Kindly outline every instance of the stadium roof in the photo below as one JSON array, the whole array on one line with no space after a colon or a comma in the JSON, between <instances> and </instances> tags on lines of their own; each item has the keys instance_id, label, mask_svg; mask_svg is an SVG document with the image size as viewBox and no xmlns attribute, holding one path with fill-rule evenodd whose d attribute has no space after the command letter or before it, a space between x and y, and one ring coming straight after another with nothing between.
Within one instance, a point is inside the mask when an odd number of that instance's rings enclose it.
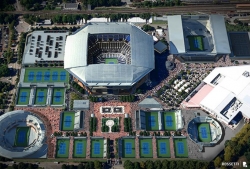
<instances>
[{"instance_id":1,"label":"stadium roof","mask_svg":"<svg viewBox=\"0 0 250 169\"><path fill-rule=\"evenodd\" d=\"M205 54L227 54L231 53L230 50L225 24L224 17L220 15L198 16L187 16L176 15L172 16L168 16L169 41L170 43L170 50L172 54L190 53L192 52L187 50L187 44L188 42L185 37L189 34L190 35L202 35L206 37L207 41L208 42L204 42L205 48L212 49L210 52L210 50L206 51L199 51L199 53L202 52ZM210 36L212 36L212 39L210 39ZM196 24L198 25L193 25Z\"/></svg>"},{"instance_id":2,"label":"stadium roof","mask_svg":"<svg viewBox=\"0 0 250 169\"><path fill-rule=\"evenodd\" d=\"M90 86L131 86L142 78L154 69L154 53L153 38L149 35L137 27L131 24L127 23L89 23L77 31L72 35L67 37L65 50L64 63L64 68L76 77L83 83ZM111 33L123 34L130 34L131 58L131 65L125 64L87 64L88 48L88 34L103 34L106 33L113 34Z\"/></svg>"},{"instance_id":3,"label":"stadium roof","mask_svg":"<svg viewBox=\"0 0 250 169\"><path fill-rule=\"evenodd\" d=\"M70 32L65 31L52 30L48 30L44 31L35 31L27 35L26 42L24 53L23 56L23 64L33 64L37 62L35 61L63 61L64 57L64 49L66 37L69 33Z\"/></svg>"},{"instance_id":4,"label":"stadium roof","mask_svg":"<svg viewBox=\"0 0 250 169\"><path fill-rule=\"evenodd\" d=\"M205 83L214 87L201 102L201 105L218 114L223 121L230 122L240 111L245 116L250 118L250 114L248 110L250 109L250 65L244 66L237 66L218 68L214 69L204 80ZM230 106L235 99L242 103L237 108L233 113L227 118L223 115L224 109L231 109L227 107Z\"/></svg>"}]
</instances>

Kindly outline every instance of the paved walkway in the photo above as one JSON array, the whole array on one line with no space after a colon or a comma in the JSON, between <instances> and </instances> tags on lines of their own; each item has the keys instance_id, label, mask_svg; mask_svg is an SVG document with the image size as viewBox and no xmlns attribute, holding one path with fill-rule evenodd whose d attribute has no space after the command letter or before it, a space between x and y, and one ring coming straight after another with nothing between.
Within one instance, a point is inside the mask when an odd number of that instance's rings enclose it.
<instances>
[{"instance_id":1,"label":"paved walkway","mask_svg":"<svg viewBox=\"0 0 250 169\"><path fill-rule=\"evenodd\" d=\"M157 148L156 137L154 136L153 135L152 142L153 156L153 158L157 158Z\"/></svg>"},{"instance_id":2,"label":"paved walkway","mask_svg":"<svg viewBox=\"0 0 250 169\"><path fill-rule=\"evenodd\" d=\"M136 137L135 142L135 148L136 158L139 159L140 158L140 154L139 143L139 139L140 138Z\"/></svg>"},{"instance_id":3,"label":"paved walkway","mask_svg":"<svg viewBox=\"0 0 250 169\"><path fill-rule=\"evenodd\" d=\"M69 159L72 159L73 157L74 143L74 137L70 137L70 141L69 150Z\"/></svg>"},{"instance_id":4,"label":"paved walkway","mask_svg":"<svg viewBox=\"0 0 250 169\"><path fill-rule=\"evenodd\" d=\"M171 152L170 156L171 154L171 158L175 158L174 144L173 137L171 137L169 138L170 148L170 154Z\"/></svg>"}]
</instances>

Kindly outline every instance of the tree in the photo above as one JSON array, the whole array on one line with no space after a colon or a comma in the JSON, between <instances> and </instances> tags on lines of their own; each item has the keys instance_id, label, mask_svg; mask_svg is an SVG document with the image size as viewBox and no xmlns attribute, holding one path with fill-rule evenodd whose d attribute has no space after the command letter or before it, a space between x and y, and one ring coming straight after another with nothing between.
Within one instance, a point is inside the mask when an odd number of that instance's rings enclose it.
<instances>
[{"instance_id":1,"label":"tree","mask_svg":"<svg viewBox=\"0 0 250 169\"><path fill-rule=\"evenodd\" d=\"M160 160L156 160L155 162L154 160L154 168L157 169L162 169L162 164Z\"/></svg>"},{"instance_id":2,"label":"tree","mask_svg":"<svg viewBox=\"0 0 250 169\"><path fill-rule=\"evenodd\" d=\"M102 165L100 161L96 160L95 159L94 164L95 169L101 169L102 167Z\"/></svg>"},{"instance_id":3,"label":"tree","mask_svg":"<svg viewBox=\"0 0 250 169\"><path fill-rule=\"evenodd\" d=\"M220 167L222 162L222 160L220 156L218 156L214 161L215 168L216 167Z\"/></svg>"},{"instance_id":4,"label":"tree","mask_svg":"<svg viewBox=\"0 0 250 169\"><path fill-rule=\"evenodd\" d=\"M14 169L18 169L18 165L17 164L13 164L12 167Z\"/></svg>"},{"instance_id":5,"label":"tree","mask_svg":"<svg viewBox=\"0 0 250 169\"><path fill-rule=\"evenodd\" d=\"M149 169L154 169L154 165L153 161L149 160L147 160L146 163L146 168Z\"/></svg>"},{"instance_id":6,"label":"tree","mask_svg":"<svg viewBox=\"0 0 250 169\"><path fill-rule=\"evenodd\" d=\"M64 164L60 167L63 169L67 169L69 167L65 164Z\"/></svg>"},{"instance_id":7,"label":"tree","mask_svg":"<svg viewBox=\"0 0 250 169\"><path fill-rule=\"evenodd\" d=\"M80 163L77 168L78 169L84 169L84 167L82 163Z\"/></svg>"},{"instance_id":8,"label":"tree","mask_svg":"<svg viewBox=\"0 0 250 169\"><path fill-rule=\"evenodd\" d=\"M18 169L26 169L26 167L24 163L22 162L21 161L18 165Z\"/></svg>"},{"instance_id":9,"label":"tree","mask_svg":"<svg viewBox=\"0 0 250 169\"><path fill-rule=\"evenodd\" d=\"M176 161L170 161L170 163L169 168L172 169L176 169Z\"/></svg>"},{"instance_id":10,"label":"tree","mask_svg":"<svg viewBox=\"0 0 250 169\"><path fill-rule=\"evenodd\" d=\"M0 77L7 76L9 74L9 70L7 65L3 65L1 66L0 67Z\"/></svg>"},{"instance_id":11,"label":"tree","mask_svg":"<svg viewBox=\"0 0 250 169\"><path fill-rule=\"evenodd\" d=\"M133 169L134 167L133 163L129 160L127 160L123 163L125 164L123 165L125 169Z\"/></svg>"},{"instance_id":12,"label":"tree","mask_svg":"<svg viewBox=\"0 0 250 169\"><path fill-rule=\"evenodd\" d=\"M141 169L140 164L139 162L134 162L134 169Z\"/></svg>"}]
</instances>

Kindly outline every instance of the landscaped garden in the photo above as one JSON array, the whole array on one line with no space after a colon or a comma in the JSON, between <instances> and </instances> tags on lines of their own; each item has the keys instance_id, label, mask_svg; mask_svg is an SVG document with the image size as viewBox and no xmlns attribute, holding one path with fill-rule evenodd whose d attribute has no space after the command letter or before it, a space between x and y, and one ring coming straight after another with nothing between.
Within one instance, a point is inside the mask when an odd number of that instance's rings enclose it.
<instances>
[{"instance_id":1,"label":"landscaped garden","mask_svg":"<svg viewBox=\"0 0 250 169\"><path fill-rule=\"evenodd\" d=\"M101 131L104 132L118 132L120 131L119 126L119 118L102 118L102 124ZM110 129L111 126L111 131Z\"/></svg>"}]
</instances>

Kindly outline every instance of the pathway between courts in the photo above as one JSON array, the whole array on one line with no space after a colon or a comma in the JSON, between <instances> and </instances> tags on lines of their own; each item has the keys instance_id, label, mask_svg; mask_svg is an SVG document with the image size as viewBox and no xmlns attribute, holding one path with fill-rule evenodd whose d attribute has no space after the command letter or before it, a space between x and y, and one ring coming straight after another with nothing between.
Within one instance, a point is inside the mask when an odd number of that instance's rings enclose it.
<instances>
[{"instance_id":1,"label":"pathway between courts","mask_svg":"<svg viewBox=\"0 0 250 169\"><path fill-rule=\"evenodd\" d=\"M153 156L153 158L157 158L157 150L156 141L156 137L154 136L153 135L152 142Z\"/></svg>"},{"instance_id":2,"label":"pathway between courts","mask_svg":"<svg viewBox=\"0 0 250 169\"><path fill-rule=\"evenodd\" d=\"M170 145L171 158L175 158L174 146L173 137L170 137L169 141Z\"/></svg>"},{"instance_id":3,"label":"pathway between courts","mask_svg":"<svg viewBox=\"0 0 250 169\"><path fill-rule=\"evenodd\" d=\"M136 152L135 150L136 156L136 158L139 159L140 157L139 153L140 155L139 151L140 153L139 146L139 139L140 138L136 137L135 142L136 147L135 145L136 150L135 148Z\"/></svg>"},{"instance_id":4,"label":"pathway between courts","mask_svg":"<svg viewBox=\"0 0 250 169\"><path fill-rule=\"evenodd\" d=\"M72 159L73 157L74 141L74 138L72 137L70 137L69 151L69 159Z\"/></svg>"}]
</instances>

